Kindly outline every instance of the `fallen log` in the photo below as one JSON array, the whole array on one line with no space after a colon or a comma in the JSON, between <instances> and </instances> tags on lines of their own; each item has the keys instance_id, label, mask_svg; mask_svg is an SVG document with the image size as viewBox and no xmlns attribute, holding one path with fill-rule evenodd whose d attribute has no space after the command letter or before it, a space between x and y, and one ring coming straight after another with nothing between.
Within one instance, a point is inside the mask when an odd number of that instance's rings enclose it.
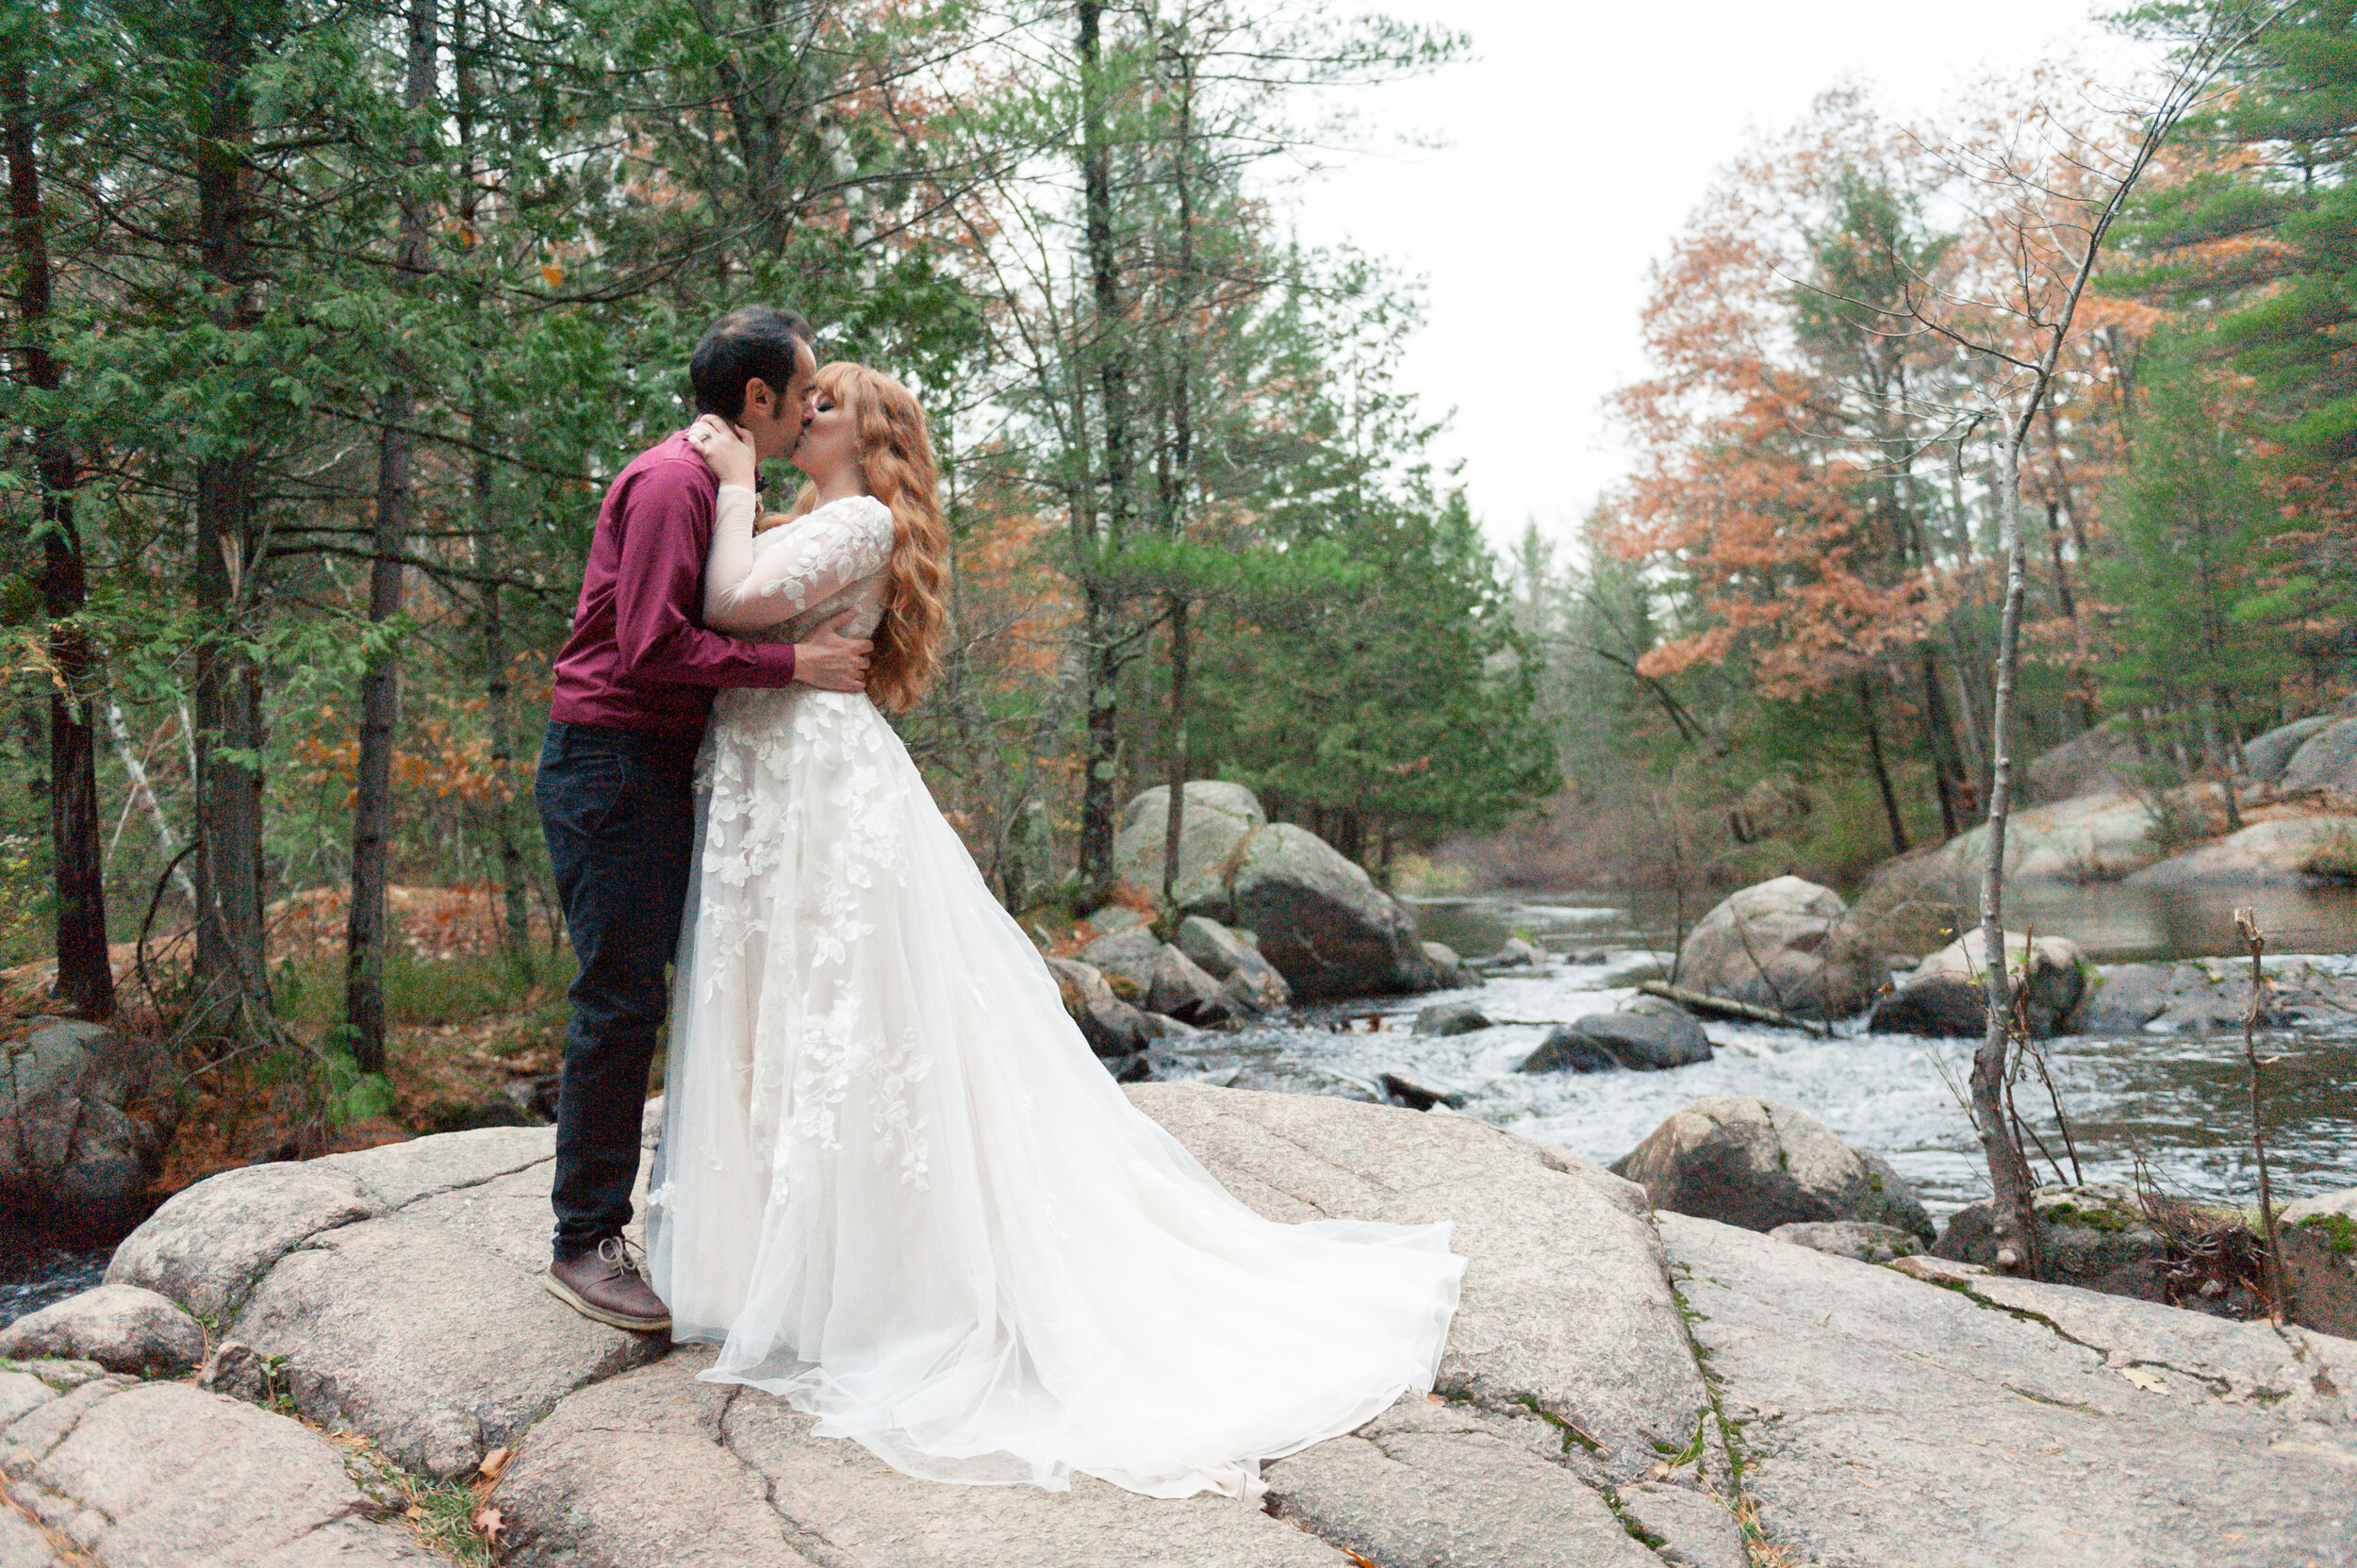
<instances>
[{"instance_id":1,"label":"fallen log","mask_svg":"<svg viewBox=\"0 0 2357 1568\"><path fill-rule=\"evenodd\" d=\"M1831 1030L1821 1022L1800 1018L1771 1008L1722 998L1658 981L1645 981L1636 988L1641 992L1674 1003L1693 1014L1799 1030L1828 1037Z\"/></svg>"}]
</instances>

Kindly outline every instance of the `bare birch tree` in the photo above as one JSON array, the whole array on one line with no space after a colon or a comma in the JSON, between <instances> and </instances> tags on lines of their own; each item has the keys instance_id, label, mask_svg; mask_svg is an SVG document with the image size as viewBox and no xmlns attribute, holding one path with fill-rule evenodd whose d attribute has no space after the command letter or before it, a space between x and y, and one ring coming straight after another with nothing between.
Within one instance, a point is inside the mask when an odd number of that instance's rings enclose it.
<instances>
[{"instance_id":1,"label":"bare birch tree","mask_svg":"<svg viewBox=\"0 0 2357 1568\"><path fill-rule=\"evenodd\" d=\"M2000 431L1997 485L2004 580L1990 718L1988 825L1979 898L1987 1018L1970 1075L1970 1104L1991 1176L1996 1262L2004 1270L2037 1273L2030 1168L2005 1112L2005 1094L2016 1028L2012 977L2004 953L2004 867L2013 771L2012 738L2028 556L2022 517L2023 458L2057 380L2057 368L2105 243L2134 189L2176 125L2207 96L2221 68L2283 12L2283 5L2228 8L2207 14L2178 54L2174 72L2143 115L2139 139L2124 156L2111 157L2080 140L2026 153L2017 143L1966 156L1970 176L2001 192L1998 220L2008 275L2004 298L1972 300L1923 287L1908 303L1912 325L1946 338L1969 354L1986 372L1985 399L1979 408L1958 410L1959 420L1985 419Z\"/></svg>"}]
</instances>

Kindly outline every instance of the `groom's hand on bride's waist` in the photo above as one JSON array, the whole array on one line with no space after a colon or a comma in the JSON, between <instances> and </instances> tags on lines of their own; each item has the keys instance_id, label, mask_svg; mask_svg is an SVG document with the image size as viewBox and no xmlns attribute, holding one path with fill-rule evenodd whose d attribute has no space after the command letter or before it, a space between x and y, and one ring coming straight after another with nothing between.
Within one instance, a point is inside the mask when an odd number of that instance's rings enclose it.
<instances>
[{"instance_id":1,"label":"groom's hand on bride's waist","mask_svg":"<svg viewBox=\"0 0 2357 1568\"><path fill-rule=\"evenodd\" d=\"M872 643L867 639L845 636L841 629L857 612L847 611L825 623L811 639L795 645L794 681L840 692L856 692L865 688Z\"/></svg>"}]
</instances>

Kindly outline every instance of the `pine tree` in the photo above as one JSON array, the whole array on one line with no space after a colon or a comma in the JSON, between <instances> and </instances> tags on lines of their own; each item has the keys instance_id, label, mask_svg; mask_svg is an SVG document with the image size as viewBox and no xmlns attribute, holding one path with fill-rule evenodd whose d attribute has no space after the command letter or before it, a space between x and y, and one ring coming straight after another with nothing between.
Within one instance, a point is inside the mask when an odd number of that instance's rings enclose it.
<instances>
[{"instance_id":1,"label":"pine tree","mask_svg":"<svg viewBox=\"0 0 2357 1568\"><path fill-rule=\"evenodd\" d=\"M2217 322L2219 340L2260 383L2272 436L2300 468L2338 470L2357 457L2357 0L2297 0L2238 53L2226 75L2233 90L2216 110L2186 122L2182 140L2210 156L2217 167L2150 196L2128 239L2153 258L2121 284L2166 291L2184 303L2224 310ZM2135 24L2155 32L2183 31L2225 12L2255 9L2244 0L2214 5L2151 7L2134 14Z\"/></svg>"},{"instance_id":2,"label":"pine tree","mask_svg":"<svg viewBox=\"0 0 2357 1568\"><path fill-rule=\"evenodd\" d=\"M2268 702L2283 670L2278 640L2254 624L2249 606L2264 580L2258 571L2271 511L2264 505L2239 437L2222 406L2217 376L2202 367L2200 340L2165 333L2149 345L2141 376L2143 397L2132 466L2110 489L2104 508L2113 548L2095 569L2098 585L2119 612L2115 633L2120 654L2104 668L2107 702L2121 707L2156 707L2184 717L2198 734L2204 763L2216 771L2230 768L2241 728L2237 715Z\"/></svg>"}]
</instances>

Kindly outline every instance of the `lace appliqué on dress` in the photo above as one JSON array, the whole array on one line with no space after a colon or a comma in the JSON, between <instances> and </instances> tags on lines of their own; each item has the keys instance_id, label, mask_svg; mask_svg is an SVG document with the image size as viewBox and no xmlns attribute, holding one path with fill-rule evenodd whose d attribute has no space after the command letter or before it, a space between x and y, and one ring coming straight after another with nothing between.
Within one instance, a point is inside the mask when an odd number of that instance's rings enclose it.
<instances>
[{"instance_id":1,"label":"lace appliqu\u00e9 on dress","mask_svg":"<svg viewBox=\"0 0 2357 1568\"><path fill-rule=\"evenodd\" d=\"M864 1116L877 1162L895 1164L902 1180L923 1188L928 1168L927 1117L911 1106L910 1090L929 1074L933 1063L913 1033L896 1039L861 1001L854 962L859 944L876 933L875 907L881 890L906 888L909 867L898 825L909 819L909 775L887 765L891 734L866 698L796 687L786 693L740 693L713 729L701 769L707 796L697 934L701 1002L715 1003L728 976L746 973L745 957L756 937L766 942L762 984L799 998L799 1027L791 1040L745 1039L730 1063L755 1147L770 1149L772 1197L782 1197L792 1140L839 1148L847 1114ZM823 830L798 818L804 809L821 817Z\"/></svg>"}]
</instances>

